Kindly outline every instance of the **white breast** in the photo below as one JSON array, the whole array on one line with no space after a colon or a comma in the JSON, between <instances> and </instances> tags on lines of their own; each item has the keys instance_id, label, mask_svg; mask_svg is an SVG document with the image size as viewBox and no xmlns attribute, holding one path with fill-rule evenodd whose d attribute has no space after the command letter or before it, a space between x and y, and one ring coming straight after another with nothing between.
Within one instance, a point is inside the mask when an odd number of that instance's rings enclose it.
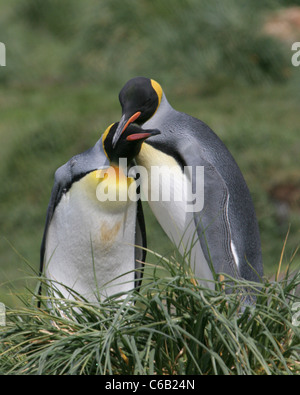
<instances>
[{"instance_id":1,"label":"white breast","mask_svg":"<svg viewBox=\"0 0 300 395\"><path fill-rule=\"evenodd\" d=\"M78 182L74 183L71 188L62 198L56 209L48 231L45 258L46 276L73 289L81 295L92 301L96 300L99 295L106 296L134 288L134 282L135 254L134 250L136 219L136 203L131 201L101 202L97 199L96 193L99 181L95 172L86 176ZM57 286L65 297L70 297L63 286ZM115 280L120 275L119 279Z\"/></svg>"},{"instance_id":2,"label":"white breast","mask_svg":"<svg viewBox=\"0 0 300 395\"><path fill-rule=\"evenodd\" d=\"M185 260L191 267L197 278L202 279L212 280L212 275L200 245L194 221L193 214L187 210L187 203L184 197L184 188L188 188L188 181L184 173L174 158L159 151L147 144L143 144L142 149L137 158L138 165L146 168L148 172L141 172L142 182L142 189L144 196L158 221L170 239L179 250ZM170 199L168 199L168 188ZM164 193L166 200L162 197ZM182 199L177 199L182 195ZM207 282L207 286L212 286Z\"/></svg>"}]
</instances>

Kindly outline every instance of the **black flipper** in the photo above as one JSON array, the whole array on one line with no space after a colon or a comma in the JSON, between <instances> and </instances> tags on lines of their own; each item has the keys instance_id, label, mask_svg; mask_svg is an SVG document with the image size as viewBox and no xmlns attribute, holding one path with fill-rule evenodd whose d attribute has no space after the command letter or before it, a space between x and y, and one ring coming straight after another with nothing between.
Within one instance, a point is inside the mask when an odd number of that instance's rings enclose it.
<instances>
[{"instance_id":1,"label":"black flipper","mask_svg":"<svg viewBox=\"0 0 300 395\"><path fill-rule=\"evenodd\" d=\"M138 200L137 205L136 233L135 244L136 244L135 251L135 270L136 268L135 277L135 286L137 289L141 286L143 275L144 263L146 259L146 250L147 246L146 231L144 216L143 211L142 204L141 200Z\"/></svg>"}]
</instances>

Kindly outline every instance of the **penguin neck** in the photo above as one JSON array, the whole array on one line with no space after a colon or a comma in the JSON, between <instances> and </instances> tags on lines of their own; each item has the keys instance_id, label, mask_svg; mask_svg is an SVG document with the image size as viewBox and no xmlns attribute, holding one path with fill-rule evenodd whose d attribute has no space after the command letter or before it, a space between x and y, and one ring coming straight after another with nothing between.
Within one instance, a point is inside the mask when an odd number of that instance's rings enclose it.
<instances>
[{"instance_id":1,"label":"penguin neck","mask_svg":"<svg viewBox=\"0 0 300 395\"><path fill-rule=\"evenodd\" d=\"M111 161L110 163L110 167L115 169L116 171L121 172L125 174L127 174L128 170L128 162L127 158L120 158L117 160Z\"/></svg>"},{"instance_id":2,"label":"penguin neck","mask_svg":"<svg viewBox=\"0 0 300 395\"><path fill-rule=\"evenodd\" d=\"M165 118L167 114L173 111L175 111L169 103L163 91L162 96L162 98L159 106L154 114L148 121L143 124L143 128L146 129L150 129L155 127L158 123L159 122Z\"/></svg>"},{"instance_id":3,"label":"penguin neck","mask_svg":"<svg viewBox=\"0 0 300 395\"><path fill-rule=\"evenodd\" d=\"M160 115L165 113L166 112L173 110L172 106L169 103L164 92L163 91L161 101L159 106L154 116L160 116Z\"/></svg>"}]
</instances>

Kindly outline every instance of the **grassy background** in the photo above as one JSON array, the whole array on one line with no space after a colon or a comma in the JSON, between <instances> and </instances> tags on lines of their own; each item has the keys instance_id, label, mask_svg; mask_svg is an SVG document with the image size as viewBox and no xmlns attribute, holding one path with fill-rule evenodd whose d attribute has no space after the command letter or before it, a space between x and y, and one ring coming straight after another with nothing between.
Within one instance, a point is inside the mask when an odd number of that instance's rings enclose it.
<instances>
[{"instance_id":1,"label":"grassy background","mask_svg":"<svg viewBox=\"0 0 300 395\"><path fill-rule=\"evenodd\" d=\"M7 66L0 68L0 181L0 300L9 305L17 304L16 293L23 293L35 284L24 279L30 271L24 261L28 260L34 268L38 269L39 249L55 170L72 156L92 146L108 125L120 118L119 90L128 79L139 74L157 79L162 85L170 102L175 108L197 117L208 123L225 142L236 159L247 181L253 197L261 231L265 271L269 277L275 272L287 231L291 228L284 259L287 264L299 244L300 212L300 147L299 136L300 68L292 68L290 43L278 41L262 33L264 21L273 13L288 5L300 5L298 1L285 1L253 0L245 4L231 0L213 0L209 2L194 0L154 0L150 2L142 0L91 0L85 1L59 0L0 0L0 41L5 43L7 51ZM149 248L168 255L173 249L147 208ZM294 261L295 268L300 263L299 254Z\"/></svg>"}]
</instances>

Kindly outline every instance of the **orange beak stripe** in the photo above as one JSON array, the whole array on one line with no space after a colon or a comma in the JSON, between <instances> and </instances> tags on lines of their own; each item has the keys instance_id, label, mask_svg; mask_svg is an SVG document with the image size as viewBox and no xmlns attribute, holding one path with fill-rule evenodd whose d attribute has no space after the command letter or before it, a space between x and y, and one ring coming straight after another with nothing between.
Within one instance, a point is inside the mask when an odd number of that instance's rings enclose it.
<instances>
[{"instance_id":1,"label":"orange beak stripe","mask_svg":"<svg viewBox=\"0 0 300 395\"><path fill-rule=\"evenodd\" d=\"M136 112L135 114L131 116L125 125L122 131L122 134L126 129L127 127L137 119L138 119L141 114L141 112Z\"/></svg>"},{"instance_id":2,"label":"orange beak stripe","mask_svg":"<svg viewBox=\"0 0 300 395\"><path fill-rule=\"evenodd\" d=\"M126 140L129 141L134 141L142 139L145 139L151 136L151 133L144 132L146 133L138 133L127 136Z\"/></svg>"}]
</instances>

